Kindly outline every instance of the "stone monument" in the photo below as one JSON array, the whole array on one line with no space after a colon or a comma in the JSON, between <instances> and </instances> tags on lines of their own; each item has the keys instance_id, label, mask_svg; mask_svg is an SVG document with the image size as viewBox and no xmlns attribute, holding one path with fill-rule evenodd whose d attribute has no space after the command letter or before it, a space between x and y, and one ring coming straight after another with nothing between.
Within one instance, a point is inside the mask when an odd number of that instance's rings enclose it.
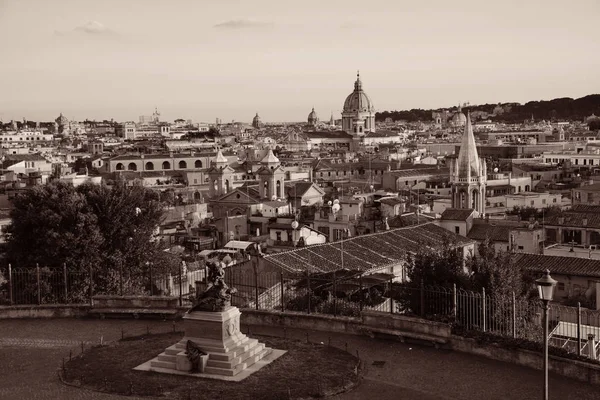
<instances>
[{"instance_id":1,"label":"stone monument","mask_svg":"<svg viewBox=\"0 0 600 400\"><path fill-rule=\"evenodd\" d=\"M224 280L224 271L218 261L207 263L208 271L206 291L197 294L195 305L183 316L185 335L181 341L169 347L155 358L135 368L139 370L146 370L236 381L241 380L283 355L285 351L271 349L258 341L243 334L240 329L240 312L238 308L231 305L231 296L237 289L228 287Z\"/></svg>"}]
</instances>

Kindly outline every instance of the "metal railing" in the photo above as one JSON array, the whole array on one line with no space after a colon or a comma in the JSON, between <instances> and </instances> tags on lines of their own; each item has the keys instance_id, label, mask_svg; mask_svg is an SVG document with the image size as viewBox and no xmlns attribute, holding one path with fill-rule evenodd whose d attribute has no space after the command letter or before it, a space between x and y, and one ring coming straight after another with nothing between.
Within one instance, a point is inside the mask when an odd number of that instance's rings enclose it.
<instances>
[{"instance_id":1,"label":"metal railing","mask_svg":"<svg viewBox=\"0 0 600 400\"><path fill-rule=\"evenodd\" d=\"M282 272L260 271L252 260L225 268L225 282L238 290L232 297L232 305L260 310L289 311L337 316L360 316L363 309L417 316L426 319L451 323L457 329L469 332L478 332L511 338L542 342L542 306L538 299L524 300L512 294L502 296L494 293L468 291L455 287L431 287L413 283L398 283L384 277L356 272L342 271L326 274L312 274L286 275ZM204 268L185 272L180 268L178 274L157 274L150 265L146 272L133 277L122 273L115 275L111 287L102 286L92 269L71 271L67 268L48 268L37 266L30 268L9 268L0 274L0 305L89 304L94 294L126 295L130 294L179 296L180 304L191 304L189 299L206 278ZM600 311L582 308L551 304L549 314L551 338L550 345L578 355L597 355L600 336Z\"/></svg>"}]
</instances>

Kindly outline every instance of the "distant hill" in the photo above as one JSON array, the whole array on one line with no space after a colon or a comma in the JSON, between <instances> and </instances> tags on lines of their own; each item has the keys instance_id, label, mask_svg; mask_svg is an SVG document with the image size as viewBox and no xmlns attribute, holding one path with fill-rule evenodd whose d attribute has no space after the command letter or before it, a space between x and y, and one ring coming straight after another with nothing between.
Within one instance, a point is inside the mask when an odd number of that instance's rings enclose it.
<instances>
[{"instance_id":1,"label":"distant hill","mask_svg":"<svg viewBox=\"0 0 600 400\"><path fill-rule=\"evenodd\" d=\"M524 104L514 103L487 104L463 107L463 112L469 111L479 111L490 114L486 117L496 122L513 123L520 123L532 117L537 121L541 120L556 121L581 121L592 114L600 115L600 94L592 94L578 99L566 98L561 98L545 101L531 101ZM390 116L394 121L403 120L410 122L427 121L432 121L432 112L443 109L413 109L401 111L386 111L376 113L376 121L383 121ZM458 108L454 106L446 109L452 112ZM493 115L495 110L497 115Z\"/></svg>"}]
</instances>

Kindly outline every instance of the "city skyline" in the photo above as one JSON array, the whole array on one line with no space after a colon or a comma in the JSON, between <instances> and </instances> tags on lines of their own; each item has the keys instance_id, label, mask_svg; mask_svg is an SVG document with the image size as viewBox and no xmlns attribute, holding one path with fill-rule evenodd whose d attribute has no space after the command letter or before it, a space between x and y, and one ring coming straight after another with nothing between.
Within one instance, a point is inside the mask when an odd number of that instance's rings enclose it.
<instances>
[{"instance_id":1,"label":"city skyline","mask_svg":"<svg viewBox=\"0 0 600 400\"><path fill-rule=\"evenodd\" d=\"M338 119L345 98L352 90L357 69L361 71L362 84L378 111L444 107L460 103L522 102L563 97L578 97L599 92L600 80L595 71L600 65L594 33L594 20L600 8L596 1L577 1L577 6L555 1L521 3L504 1L500 10L472 1L437 2L406 5L380 1L365 3L351 1L307 2L294 6L271 1L242 2L142 1L136 0L95 2L62 0L53 2L0 0L0 45L4 50L0 73L0 86L5 94L0 99L0 118L6 122L11 119L52 120L60 113L77 120L96 119L135 120L158 107L165 121L180 118L211 122L215 120L250 122L257 111L264 121L304 121L313 106L323 121L333 112Z\"/></svg>"}]
</instances>

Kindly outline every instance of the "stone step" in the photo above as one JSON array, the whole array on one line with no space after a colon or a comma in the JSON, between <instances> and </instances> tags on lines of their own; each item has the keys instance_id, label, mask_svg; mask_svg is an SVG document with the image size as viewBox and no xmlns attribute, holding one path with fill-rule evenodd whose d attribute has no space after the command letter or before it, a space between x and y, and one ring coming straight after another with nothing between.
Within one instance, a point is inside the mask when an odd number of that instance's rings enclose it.
<instances>
[{"instance_id":1,"label":"stone step","mask_svg":"<svg viewBox=\"0 0 600 400\"><path fill-rule=\"evenodd\" d=\"M221 361L229 361L237 357L253 348L259 344L258 339L248 339L244 344L240 346L235 348L231 351L227 353L213 353L209 352L210 356L210 359Z\"/></svg>"},{"instance_id":2,"label":"stone step","mask_svg":"<svg viewBox=\"0 0 600 400\"><path fill-rule=\"evenodd\" d=\"M196 340L192 339L201 349L208 353L228 353L238 347L245 344L250 340L257 340L255 339L251 339L244 335L239 338L238 342L232 342L227 348L220 344L205 344L200 340ZM181 350L186 350L187 340L189 339L183 339L175 345Z\"/></svg>"},{"instance_id":3,"label":"stone step","mask_svg":"<svg viewBox=\"0 0 600 400\"><path fill-rule=\"evenodd\" d=\"M210 354L212 358L218 359L223 361L227 361L235 357L253 347L258 343L258 339L251 339L246 337L245 339L238 344L238 346L227 349L222 347L206 346L199 343L198 344L201 349L208 354ZM181 351L185 351L187 341L185 342L178 342L175 347L171 346L169 351L175 354Z\"/></svg>"},{"instance_id":4,"label":"stone step","mask_svg":"<svg viewBox=\"0 0 600 400\"><path fill-rule=\"evenodd\" d=\"M228 361L220 361L212 359L212 355L208 361L207 366L222 368L232 369L232 368L248 359L248 358L257 354L261 352L265 348L265 344L259 343L251 349Z\"/></svg>"},{"instance_id":5,"label":"stone step","mask_svg":"<svg viewBox=\"0 0 600 400\"><path fill-rule=\"evenodd\" d=\"M153 360L152 362L151 360L151 367L170 369L176 370L176 362L166 361Z\"/></svg>"},{"instance_id":6,"label":"stone step","mask_svg":"<svg viewBox=\"0 0 600 400\"><path fill-rule=\"evenodd\" d=\"M252 356L248 358L243 362L230 369L206 366L204 373L211 374L227 376L234 376L238 374L238 373L252 365L270 353L273 350L270 348L264 348L261 352Z\"/></svg>"},{"instance_id":7,"label":"stone step","mask_svg":"<svg viewBox=\"0 0 600 400\"><path fill-rule=\"evenodd\" d=\"M185 349L178 348L177 345L178 344L175 344L165 349L164 353L168 355L172 355L175 356L180 352Z\"/></svg>"},{"instance_id":8,"label":"stone step","mask_svg":"<svg viewBox=\"0 0 600 400\"><path fill-rule=\"evenodd\" d=\"M157 357L159 361L166 361L176 363L176 355L166 354L168 353L164 352L158 355L160 356Z\"/></svg>"}]
</instances>

